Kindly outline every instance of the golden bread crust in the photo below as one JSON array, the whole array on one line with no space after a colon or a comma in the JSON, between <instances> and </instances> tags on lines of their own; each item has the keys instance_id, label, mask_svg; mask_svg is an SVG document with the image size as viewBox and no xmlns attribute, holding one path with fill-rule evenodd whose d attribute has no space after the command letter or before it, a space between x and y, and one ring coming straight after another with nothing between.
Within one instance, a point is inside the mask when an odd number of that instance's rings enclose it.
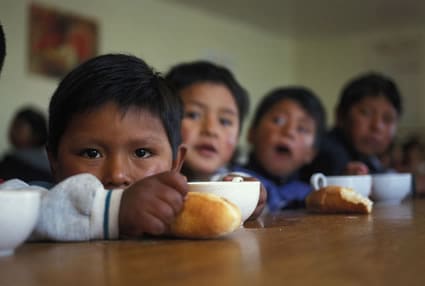
<instances>
[{"instance_id":1,"label":"golden bread crust","mask_svg":"<svg viewBox=\"0 0 425 286\"><path fill-rule=\"evenodd\" d=\"M312 192L306 197L306 206L308 210L316 212L329 213L353 213L366 214L371 213L372 209L372 202L367 198L357 193L353 189L337 186L328 186Z\"/></svg>"},{"instance_id":2,"label":"golden bread crust","mask_svg":"<svg viewBox=\"0 0 425 286\"><path fill-rule=\"evenodd\" d=\"M189 192L184 203L183 209L174 222L170 225L171 234L178 237L203 239L208 238L214 238L225 235L233 231L241 225L241 213L239 208L228 200L213 194L207 193Z\"/></svg>"}]
</instances>

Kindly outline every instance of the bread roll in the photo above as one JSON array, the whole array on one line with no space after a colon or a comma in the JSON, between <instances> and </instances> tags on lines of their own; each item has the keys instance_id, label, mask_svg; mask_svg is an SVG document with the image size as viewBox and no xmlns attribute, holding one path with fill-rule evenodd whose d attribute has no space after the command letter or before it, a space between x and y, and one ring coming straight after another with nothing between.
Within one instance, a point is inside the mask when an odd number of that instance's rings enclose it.
<instances>
[{"instance_id":1,"label":"bread roll","mask_svg":"<svg viewBox=\"0 0 425 286\"><path fill-rule=\"evenodd\" d=\"M364 197L360 194L349 188L342 187L338 186L328 186L315 191L311 192L306 199L306 206L308 210L317 212L328 213L357 213L364 214L371 213L373 203L368 198Z\"/></svg>"},{"instance_id":2,"label":"bread roll","mask_svg":"<svg viewBox=\"0 0 425 286\"><path fill-rule=\"evenodd\" d=\"M184 203L183 209L170 228L171 234L178 237L202 239L219 237L229 233L238 228L241 224L241 212L239 208L228 200L213 194L207 193L189 192Z\"/></svg>"}]
</instances>

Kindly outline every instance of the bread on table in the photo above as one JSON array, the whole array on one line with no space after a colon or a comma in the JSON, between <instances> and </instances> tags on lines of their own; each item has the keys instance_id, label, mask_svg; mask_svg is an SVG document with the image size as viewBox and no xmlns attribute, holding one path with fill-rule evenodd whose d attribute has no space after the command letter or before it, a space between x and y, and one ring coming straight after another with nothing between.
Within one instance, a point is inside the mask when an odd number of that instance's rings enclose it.
<instances>
[{"instance_id":1,"label":"bread on table","mask_svg":"<svg viewBox=\"0 0 425 286\"><path fill-rule=\"evenodd\" d=\"M354 191L353 189L339 186L327 186L315 191L311 192L306 199L306 206L308 210L316 212L327 213L353 213L366 214L371 213L373 204L371 200Z\"/></svg>"},{"instance_id":2,"label":"bread on table","mask_svg":"<svg viewBox=\"0 0 425 286\"><path fill-rule=\"evenodd\" d=\"M171 234L177 237L202 239L219 237L232 232L241 225L241 212L238 206L227 200L214 194L194 192L189 192L184 203L183 209L174 222L170 226Z\"/></svg>"}]
</instances>

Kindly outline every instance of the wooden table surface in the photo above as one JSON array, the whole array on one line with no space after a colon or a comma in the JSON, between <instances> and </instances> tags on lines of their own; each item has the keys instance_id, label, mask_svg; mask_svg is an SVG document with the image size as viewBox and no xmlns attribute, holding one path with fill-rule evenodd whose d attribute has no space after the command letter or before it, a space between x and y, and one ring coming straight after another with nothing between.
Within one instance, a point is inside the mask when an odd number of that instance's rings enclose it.
<instances>
[{"instance_id":1,"label":"wooden table surface","mask_svg":"<svg viewBox=\"0 0 425 286\"><path fill-rule=\"evenodd\" d=\"M257 221L249 223L226 238L214 240L149 239L128 241L105 241L78 243L27 243L18 248L13 256L0 258L0 285L81 285L198 285L202 286L217 285L425 285L425 200L414 200L400 205L386 206L376 205L371 215L326 215L310 214L303 211L292 211L266 215Z\"/></svg>"}]
</instances>

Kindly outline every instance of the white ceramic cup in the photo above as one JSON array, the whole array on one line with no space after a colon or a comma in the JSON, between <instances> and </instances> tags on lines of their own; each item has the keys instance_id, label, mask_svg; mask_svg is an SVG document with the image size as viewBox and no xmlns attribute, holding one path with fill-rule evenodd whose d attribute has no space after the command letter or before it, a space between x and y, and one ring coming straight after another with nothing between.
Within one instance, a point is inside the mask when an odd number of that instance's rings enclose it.
<instances>
[{"instance_id":1,"label":"white ceramic cup","mask_svg":"<svg viewBox=\"0 0 425 286\"><path fill-rule=\"evenodd\" d=\"M372 182L372 175L352 175L330 176L326 176L321 173L316 173L311 176L310 181L311 184L314 189L317 190L323 187L332 185L344 187L353 189L355 191L365 197L369 196L371 192Z\"/></svg>"},{"instance_id":2,"label":"white ceramic cup","mask_svg":"<svg viewBox=\"0 0 425 286\"><path fill-rule=\"evenodd\" d=\"M221 197L225 198L230 201L236 205L240 208L243 223L254 211L257 205L259 200L260 190L260 181L242 181L234 180L233 182L229 181L199 182L189 182L189 191L212 193Z\"/></svg>"},{"instance_id":3,"label":"white ceramic cup","mask_svg":"<svg viewBox=\"0 0 425 286\"><path fill-rule=\"evenodd\" d=\"M384 174L376 174L372 176L372 192L371 196L372 200L380 203L391 204L399 204L412 190L412 175L409 173L388 173Z\"/></svg>"},{"instance_id":4,"label":"white ceramic cup","mask_svg":"<svg viewBox=\"0 0 425 286\"><path fill-rule=\"evenodd\" d=\"M12 255L16 247L17 247L25 241L31 233L35 225L38 218L40 203L40 192L33 190L0 190L0 256Z\"/></svg>"}]
</instances>

